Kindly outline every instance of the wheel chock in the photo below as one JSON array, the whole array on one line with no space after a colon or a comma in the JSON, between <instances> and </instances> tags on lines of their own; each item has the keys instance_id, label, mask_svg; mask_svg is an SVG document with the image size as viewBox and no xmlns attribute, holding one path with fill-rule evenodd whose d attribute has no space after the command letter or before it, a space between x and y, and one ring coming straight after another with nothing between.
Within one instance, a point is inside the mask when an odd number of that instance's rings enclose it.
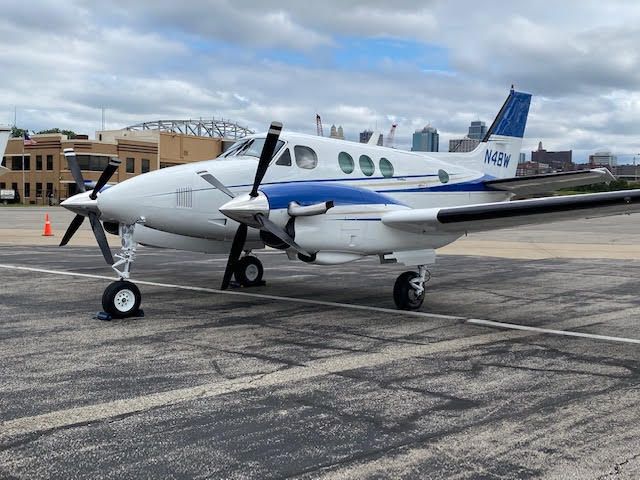
<instances>
[{"instance_id":1,"label":"wheel chock","mask_svg":"<svg viewBox=\"0 0 640 480\"><path fill-rule=\"evenodd\" d=\"M105 321L111 321L114 319L113 318L109 313L101 311L96 314L93 318L98 320ZM144 318L145 316L144 311L143 309L139 309L135 314L131 316L125 318Z\"/></svg>"}]
</instances>

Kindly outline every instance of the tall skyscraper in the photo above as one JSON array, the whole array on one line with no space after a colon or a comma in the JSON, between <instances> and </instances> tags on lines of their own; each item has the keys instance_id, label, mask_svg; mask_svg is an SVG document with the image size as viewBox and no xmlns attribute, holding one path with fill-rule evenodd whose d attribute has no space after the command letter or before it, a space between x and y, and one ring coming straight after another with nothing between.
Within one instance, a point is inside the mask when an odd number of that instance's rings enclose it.
<instances>
[{"instance_id":1,"label":"tall skyscraper","mask_svg":"<svg viewBox=\"0 0 640 480\"><path fill-rule=\"evenodd\" d=\"M360 131L359 138L360 143L367 143L373 134L373 131L369 130L365 130L361 132Z\"/></svg>"},{"instance_id":2,"label":"tall skyscraper","mask_svg":"<svg viewBox=\"0 0 640 480\"><path fill-rule=\"evenodd\" d=\"M365 130L359 133L360 144L361 143L368 143L371 137L374 133L373 131L369 130ZM378 147L383 145L383 138L384 140L383 134L379 134L377 142Z\"/></svg>"},{"instance_id":3,"label":"tall skyscraper","mask_svg":"<svg viewBox=\"0 0 640 480\"><path fill-rule=\"evenodd\" d=\"M486 126L485 122L479 121L472 121L468 129L468 137L478 141L482 141L488 130L487 126Z\"/></svg>"},{"instance_id":4,"label":"tall skyscraper","mask_svg":"<svg viewBox=\"0 0 640 480\"><path fill-rule=\"evenodd\" d=\"M439 151L439 135L437 129L430 126L426 126L420 130L416 130L413 136L412 146L411 150L414 151L435 152Z\"/></svg>"}]
</instances>

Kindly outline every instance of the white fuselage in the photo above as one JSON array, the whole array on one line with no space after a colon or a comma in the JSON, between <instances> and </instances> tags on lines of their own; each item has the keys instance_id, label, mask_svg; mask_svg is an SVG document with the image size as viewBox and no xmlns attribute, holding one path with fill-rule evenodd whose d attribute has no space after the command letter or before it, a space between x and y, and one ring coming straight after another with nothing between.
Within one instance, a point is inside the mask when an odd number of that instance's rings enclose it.
<instances>
[{"instance_id":1,"label":"white fuselage","mask_svg":"<svg viewBox=\"0 0 640 480\"><path fill-rule=\"evenodd\" d=\"M444 160L448 154L432 154L413 152L307 135L283 132L280 145L261 184L265 188L275 185L296 184L304 197L305 184L347 185L380 193L394 199L392 204L337 205L323 215L295 218L295 241L314 252L341 252L357 256L438 248L455 240L460 234L426 235L399 231L383 225L379 218L386 212L406 208L424 208L454 206L509 200L509 194L484 188L485 173ZM238 225L218 210L230 198L203 180L197 173L206 170L236 194L247 193L251 188L258 160L255 152L239 153L233 148L220 158L163 169L139 176L116 185L99 194L97 203L103 221L136 225L136 239L142 243L161 247L222 253L228 251L228 243L233 237ZM270 218L283 227L288 221L286 204L270 210ZM250 229L248 239L251 248L263 247L258 230ZM243 140L238 144L265 137L257 135ZM316 163L309 154L309 148L315 153ZM291 158L289 166L284 159L287 153Z\"/></svg>"}]
</instances>

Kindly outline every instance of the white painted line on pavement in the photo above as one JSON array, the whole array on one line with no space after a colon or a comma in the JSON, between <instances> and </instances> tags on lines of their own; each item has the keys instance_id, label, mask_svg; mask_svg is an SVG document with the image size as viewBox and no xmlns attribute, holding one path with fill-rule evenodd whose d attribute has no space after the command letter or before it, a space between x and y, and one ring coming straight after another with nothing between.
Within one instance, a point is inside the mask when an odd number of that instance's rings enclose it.
<instances>
[{"instance_id":1,"label":"white painted line on pavement","mask_svg":"<svg viewBox=\"0 0 640 480\"><path fill-rule=\"evenodd\" d=\"M373 311L398 315L397 314L458 321L463 322L467 319L463 317L423 312L405 311L387 308L310 299L255 293L233 290L222 290L209 288L163 283L146 281L135 279L136 284L195 291L218 294L241 296L296 303L327 306L337 308L345 308L359 310ZM69 276L100 279L115 281L114 277L92 274L80 273L11 265L4 264L0 264L0 268Z\"/></svg>"},{"instance_id":2,"label":"white painted line on pavement","mask_svg":"<svg viewBox=\"0 0 640 480\"><path fill-rule=\"evenodd\" d=\"M602 335L580 332L552 329L479 319L471 319L463 317L415 311L404 311L387 308L327 301L247 292L230 290L223 290L208 288L137 280L137 284L217 294L232 295L303 304L320 305L335 308L344 308L356 310L372 311L397 315L403 315L450 320L458 322L495 328L528 331L545 334L585 338L623 343L640 344L640 339ZM0 268L68 276L112 280L116 279L107 276L19 266L0 264Z\"/></svg>"},{"instance_id":3,"label":"white painted line on pavement","mask_svg":"<svg viewBox=\"0 0 640 480\"><path fill-rule=\"evenodd\" d=\"M547 334L586 338L625 343L640 344L640 339L627 338L623 337L601 335L583 332L550 329L539 327L522 325L503 322L498 322L489 320L477 319L467 319L465 323L467 323L479 325L504 329L518 330L536 332Z\"/></svg>"}]
</instances>

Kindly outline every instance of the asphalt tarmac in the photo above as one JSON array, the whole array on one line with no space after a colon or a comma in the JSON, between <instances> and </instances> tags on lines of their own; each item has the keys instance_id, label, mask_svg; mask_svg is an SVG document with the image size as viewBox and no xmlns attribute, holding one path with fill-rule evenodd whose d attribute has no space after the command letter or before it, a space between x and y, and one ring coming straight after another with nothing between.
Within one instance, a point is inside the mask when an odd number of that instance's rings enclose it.
<instances>
[{"instance_id":1,"label":"asphalt tarmac","mask_svg":"<svg viewBox=\"0 0 640 480\"><path fill-rule=\"evenodd\" d=\"M133 272L142 292L145 317L107 322L92 319L112 274L96 247L7 245L0 250L0 478L458 478L638 478L640 474L640 298L640 259L523 259L444 255L439 258L420 313L396 312L391 295L394 278L407 268L368 260L337 267L306 266L274 252L259 254L265 266L266 287L219 292L225 257L141 248ZM564 225L554 232L559 239L571 234ZM631 236L635 230L625 222L624 233Z\"/></svg>"}]
</instances>

